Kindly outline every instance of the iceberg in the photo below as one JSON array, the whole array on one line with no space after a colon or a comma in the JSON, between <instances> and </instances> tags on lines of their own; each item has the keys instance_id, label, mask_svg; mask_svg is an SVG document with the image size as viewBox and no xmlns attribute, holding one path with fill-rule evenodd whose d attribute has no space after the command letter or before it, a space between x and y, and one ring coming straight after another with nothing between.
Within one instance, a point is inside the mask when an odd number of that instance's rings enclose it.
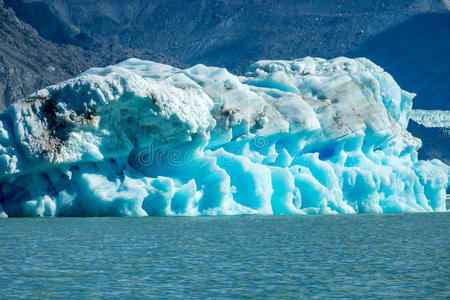
<instances>
[{"instance_id":1,"label":"iceberg","mask_svg":"<svg viewBox=\"0 0 450 300\"><path fill-rule=\"evenodd\" d=\"M198 65L183 70L154 62L130 59L113 66L91 69L75 78L43 89L16 103L0 115L0 215L13 217L28 216L179 216L251 214L336 214L446 211L446 190L449 180L449 167L438 160L419 161L417 154L422 142L406 130L411 113L414 94L402 90L391 76L381 68L364 58L351 59L342 57L329 60L308 57L290 61L260 61L250 66L245 76L236 76L221 68Z\"/></svg>"},{"instance_id":2,"label":"iceberg","mask_svg":"<svg viewBox=\"0 0 450 300\"><path fill-rule=\"evenodd\" d=\"M445 129L450 130L450 111L438 110L426 110L416 109L412 111L410 118L414 121L423 126L430 128L441 128Z\"/></svg>"}]
</instances>

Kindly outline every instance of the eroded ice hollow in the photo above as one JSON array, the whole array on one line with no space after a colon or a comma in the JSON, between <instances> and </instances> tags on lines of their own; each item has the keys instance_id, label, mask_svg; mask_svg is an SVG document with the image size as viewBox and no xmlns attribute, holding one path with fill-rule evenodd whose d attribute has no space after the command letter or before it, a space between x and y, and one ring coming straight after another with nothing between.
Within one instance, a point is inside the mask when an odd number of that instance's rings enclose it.
<instances>
[{"instance_id":1,"label":"eroded ice hollow","mask_svg":"<svg viewBox=\"0 0 450 300\"><path fill-rule=\"evenodd\" d=\"M177 215L378 213L445 211L445 191L448 185L449 167L438 160L419 161L416 153L422 142L406 131L414 95L402 90L390 75L366 59L333 59L305 58L291 61L260 61L250 67L246 76L235 76L224 69L199 65L183 70L153 62L130 59L113 66L91 69L75 78L44 89L15 104L0 115L0 211L3 216L116 216Z\"/></svg>"}]
</instances>

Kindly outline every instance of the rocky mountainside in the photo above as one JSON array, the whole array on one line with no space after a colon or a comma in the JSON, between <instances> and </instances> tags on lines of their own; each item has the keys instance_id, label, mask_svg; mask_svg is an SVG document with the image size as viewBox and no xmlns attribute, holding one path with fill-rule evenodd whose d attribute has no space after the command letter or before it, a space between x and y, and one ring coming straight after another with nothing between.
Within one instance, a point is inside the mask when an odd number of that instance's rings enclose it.
<instances>
[{"instance_id":1,"label":"rocky mountainside","mask_svg":"<svg viewBox=\"0 0 450 300\"><path fill-rule=\"evenodd\" d=\"M181 67L185 65L166 55L159 55L148 49L132 49L113 44L103 43L98 43L95 49L84 49L75 44L62 43L58 44L50 40L44 39L33 27L19 19L12 8L5 6L4 2L0 0L0 110L6 108L13 102L41 88L75 76L93 66L103 66L118 62L130 57L140 57L151 60L167 63Z\"/></svg>"},{"instance_id":2,"label":"rocky mountainside","mask_svg":"<svg viewBox=\"0 0 450 300\"><path fill-rule=\"evenodd\" d=\"M20 21L15 15L12 9L6 9L0 0L0 46L0 108L3 109L14 101L39 88L58 81L72 77L84 70L89 66L84 59L74 47L62 47L55 44L40 37L36 31L30 26Z\"/></svg>"},{"instance_id":3,"label":"rocky mountainside","mask_svg":"<svg viewBox=\"0 0 450 300\"><path fill-rule=\"evenodd\" d=\"M215 1L193 0L156 1L138 0L128 1L116 0L82 1L52 0L5 0L22 20L32 25L42 37L58 44L68 44L95 50L107 43L135 49L148 49L171 56L188 64L202 63L208 65L223 66L235 73L244 73L249 65L260 59L290 59L308 56L328 58L340 56L365 56L382 66L394 76L405 89L419 94L415 102L416 108L450 109L449 76L442 76L450 71L450 38L449 0L342 1L252 0L221 0ZM429 80L421 80L426 76Z\"/></svg>"}]
</instances>

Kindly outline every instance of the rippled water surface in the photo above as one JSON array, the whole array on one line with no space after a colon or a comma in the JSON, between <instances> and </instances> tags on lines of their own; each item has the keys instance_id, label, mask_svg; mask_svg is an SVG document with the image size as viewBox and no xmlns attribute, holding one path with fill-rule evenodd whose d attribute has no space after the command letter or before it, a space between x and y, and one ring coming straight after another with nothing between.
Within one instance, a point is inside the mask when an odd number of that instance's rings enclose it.
<instances>
[{"instance_id":1,"label":"rippled water surface","mask_svg":"<svg viewBox=\"0 0 450 300\"><path fill-rule=\"evenodd\" d=\"M21 219L0 219L0 298L20 297L57 298L107 297L182 298L228 297L317 298L348 297L381 298L450 298L449 280L450 213L430 214L335 216L253 216L174 218L81 218Z\"/></svg>"}]
</instances>

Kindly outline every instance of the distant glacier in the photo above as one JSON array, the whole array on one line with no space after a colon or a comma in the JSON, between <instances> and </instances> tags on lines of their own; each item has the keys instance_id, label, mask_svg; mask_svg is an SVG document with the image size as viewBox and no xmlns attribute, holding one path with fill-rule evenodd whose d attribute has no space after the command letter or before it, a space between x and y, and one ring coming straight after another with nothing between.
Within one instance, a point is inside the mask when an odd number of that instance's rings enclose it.
<instances>
[{"instance_id":1,"label":"distant glacier","mask_svg":"<svg viewBox=\"0 0 450 300\"><path fill-rule=\"evenodd\" d=\"M176 216L255 214L331 214L429 212L446 210L446 189L449 184L449 167L438 160L419 161L416 154L422 143L406 130L412 111L413 95L401 89L390 75L367 59L350 59L342 57L330 60L308 57L291 61L260 61L251 66L245 76L235 76L224 69L199 65L183 70L154 62L130 59L113 66L91 69L77 77L39 91L20 101L0 115L0 215L5 216ZM436 122L447 122L447 118L436 113ZM416 112L414 116L426 122L430 121Z\"/></svg>"}]
</instances>

